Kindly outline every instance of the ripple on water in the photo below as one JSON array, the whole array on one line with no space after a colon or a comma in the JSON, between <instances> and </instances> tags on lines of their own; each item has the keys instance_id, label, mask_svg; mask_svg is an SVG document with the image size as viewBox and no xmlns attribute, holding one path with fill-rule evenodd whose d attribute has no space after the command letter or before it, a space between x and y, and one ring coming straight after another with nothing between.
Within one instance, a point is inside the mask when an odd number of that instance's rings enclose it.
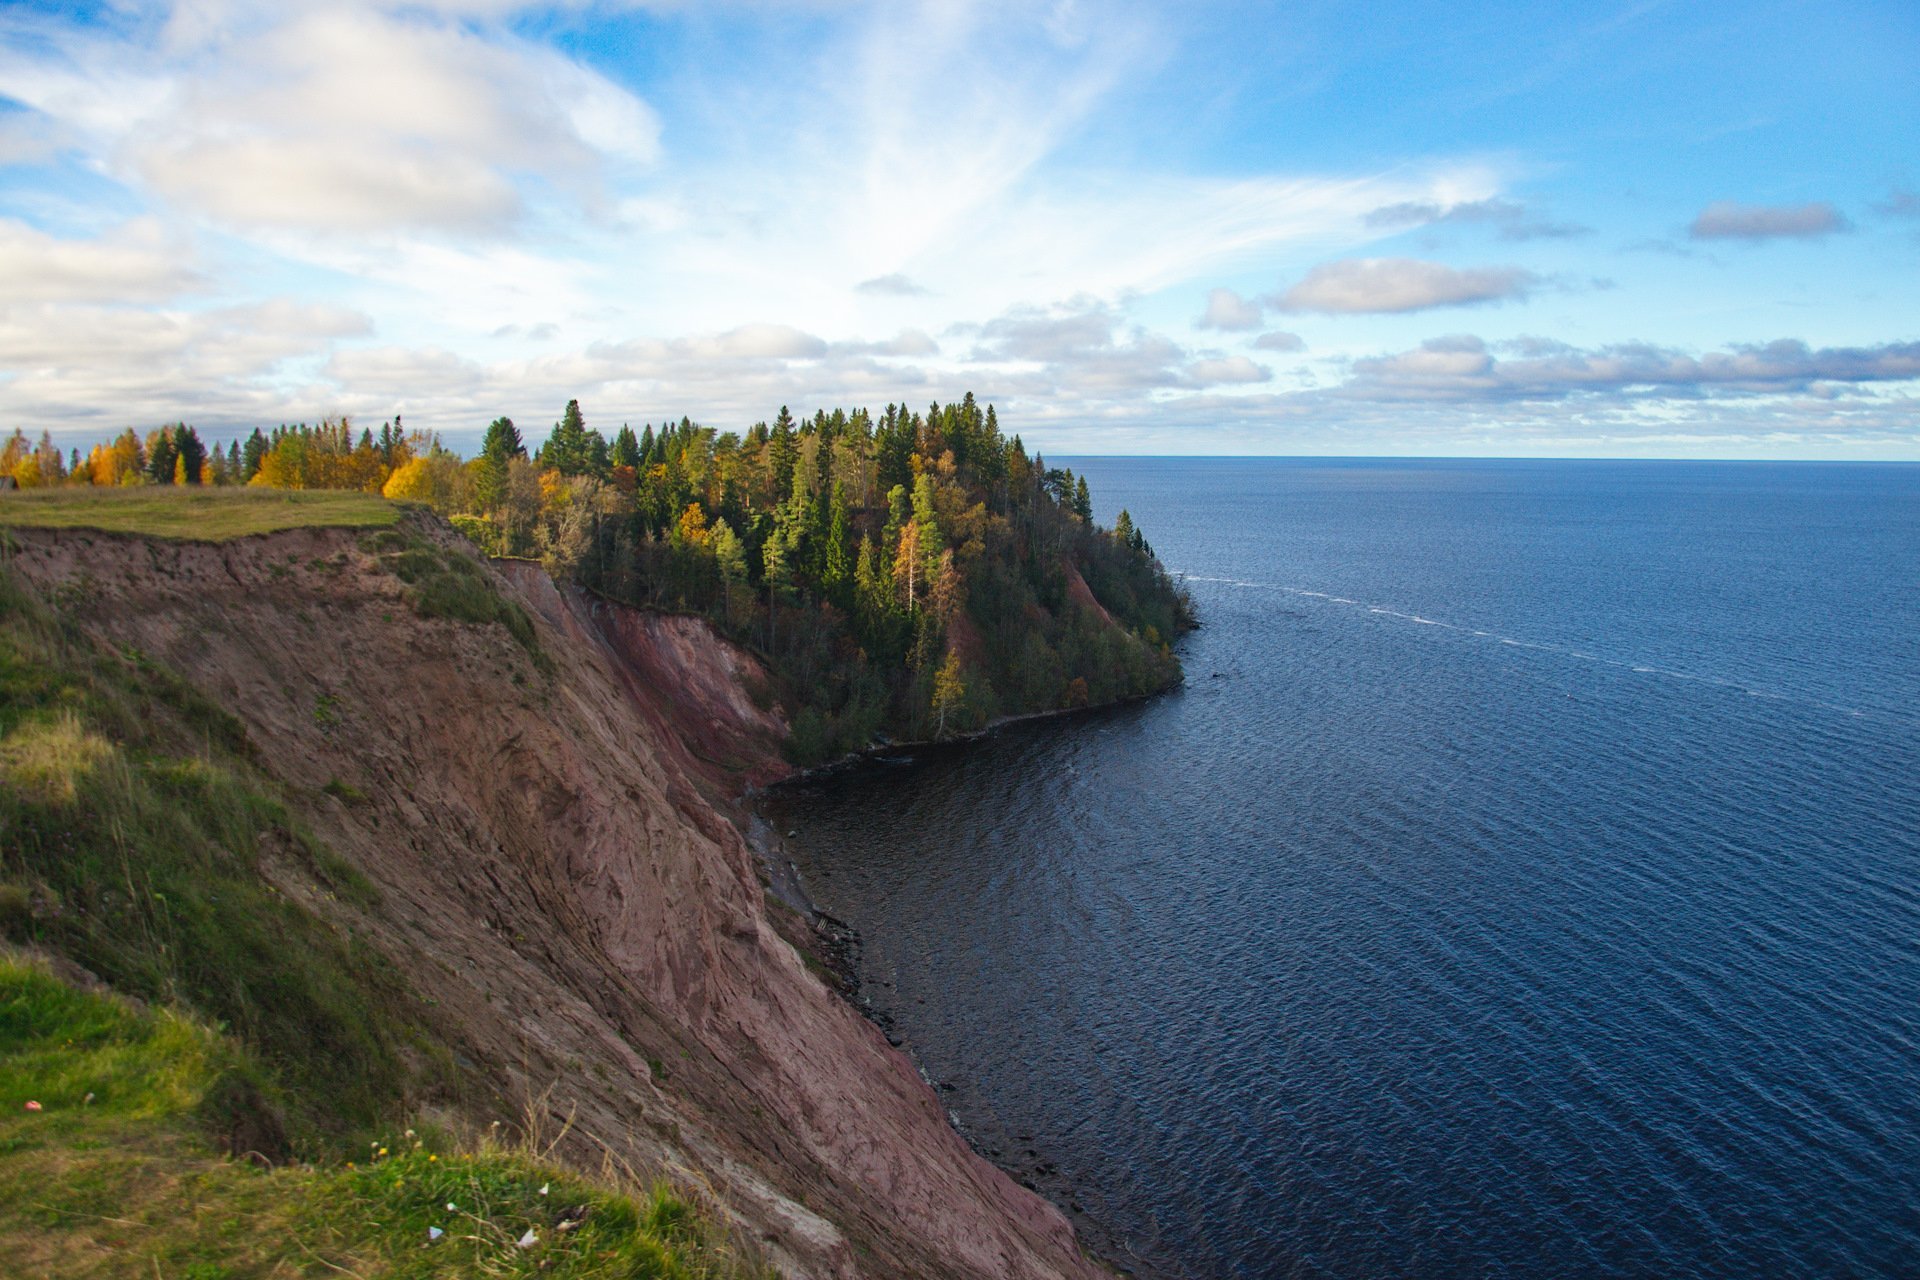
<instances>
[{"instance_id":1,"label":"ripple on water","mask_svg":"<svg viewBox=\"0 0 1920 1280\"><path fill-rule=\"evenodd\" d=\"M1098 1247L1155 1275L1203 1277L1903 1275L1920 1252L1912 1176L1920 1161L1920 662L1920 470L1909 468L1083 461L1104 511L1126 506L1190 583L1208 625L1187 642L1188 690L1143 706L1010 730L988 743L774 797L818 898L864 932L867 983L974 1140L1063 1204L1075 1200Z\"/></svg>"}]
</instances>

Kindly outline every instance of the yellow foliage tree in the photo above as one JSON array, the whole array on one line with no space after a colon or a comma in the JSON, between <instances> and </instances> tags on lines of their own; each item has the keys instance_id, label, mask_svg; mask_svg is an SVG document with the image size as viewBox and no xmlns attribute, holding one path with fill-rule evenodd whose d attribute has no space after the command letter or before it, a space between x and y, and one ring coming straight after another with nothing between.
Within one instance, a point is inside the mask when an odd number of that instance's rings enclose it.
<instances>
[{"instance_id":1,"label":"yellow foliage tree","mask_svg":"<svg viewBox=\"0 0 1920 1280\"><path fill-rule=\"evenodd\" d=\"M675 535L680 543L691 546L699 546L706 543L708 536L707 520L704 510L698 502L691 502L683 511L676 525Z\"/></svg>"},{"instance_id":2,"label":"yellow foliage tree","mask_svg":"<svg viewBox=\"0 0 1920 1280\"><path fill-rule=\"evenodd\" d=\"M932 694L932 710L936 720L935 737L945 737L948 715L958 713L964 705L966 692L959 655L951 649L936 674Z\"/></svg>"}]
</instances>

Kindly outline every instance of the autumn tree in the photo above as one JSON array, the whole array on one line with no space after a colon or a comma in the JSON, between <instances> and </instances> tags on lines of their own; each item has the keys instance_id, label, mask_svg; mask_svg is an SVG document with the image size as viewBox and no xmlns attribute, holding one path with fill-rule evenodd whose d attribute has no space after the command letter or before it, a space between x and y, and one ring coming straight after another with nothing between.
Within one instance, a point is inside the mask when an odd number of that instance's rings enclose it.
<instances>
[{"instance_id":1,"label":"autumn tree","mask_svg":"<svg viewBox=\"0 0 1920 1280\"><path fill-rule=\"evenodd\" d=\"M945 738L949 716L957 716L965 705L966 691L958 652L949 651L935 676L932 694L931 708L935 721L935 738Z\"/></svg>"}]
</instances>

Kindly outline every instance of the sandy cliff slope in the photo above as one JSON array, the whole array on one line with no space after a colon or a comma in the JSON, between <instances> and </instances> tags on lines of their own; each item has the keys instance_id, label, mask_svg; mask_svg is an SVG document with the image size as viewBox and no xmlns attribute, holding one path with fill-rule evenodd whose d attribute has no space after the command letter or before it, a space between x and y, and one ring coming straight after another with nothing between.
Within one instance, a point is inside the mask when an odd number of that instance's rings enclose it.
<instances>
[{"instance_id":1,"label":"sandy cliff slope","mask_svg":"<svg viewBox=\"0 0 1920 1280\"><path fill-rule=\"evenodd\" d=\"M504 628L417 616L401 583L351 530L297 530L215 546L127 539L83 532L20 531L14 568L107 645L144 650L238 714L262 760L323 838L379 886L381 903L364 911L330 901L292 866L269 872L403 973L435 1018L427 1038L447 1044L501 1110L526 1097L574 1123L581 1154L595 1143L706 1182L787 1273L808 1276L1086 1277L1105 1273L1084 1261L1061 1214L968 1151L909 1062L820 983L770 924L752 854L715 803L777 773L776 722L744 695L755 667L695 621L631 614L555 588L532 565L488 571L497 590L536 617L539 662ZM411 516L409 533L461 556L473 553L439 522Z\"/></svg>"}]
</instances>

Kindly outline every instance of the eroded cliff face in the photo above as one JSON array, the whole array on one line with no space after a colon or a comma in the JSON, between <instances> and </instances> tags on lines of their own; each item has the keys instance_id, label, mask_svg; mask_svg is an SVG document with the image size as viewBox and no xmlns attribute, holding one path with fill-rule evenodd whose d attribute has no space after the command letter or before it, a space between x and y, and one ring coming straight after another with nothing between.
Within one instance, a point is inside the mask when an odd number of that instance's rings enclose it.
<instances>
[{"instance_id":1,"label":"eroded cliff face","mask_svg":"<svg viewBox=\"0 0 1920 1280\"><path fill-rule=\"evenodd\" d=\"M446 1045L494 1101L471 1117L482 1124L528 1099L573 1130L571 1151L597 1163L600 1143L627 1160L706 1184L783 1271L800 1276L1080 1277L1106 1274L1082 1258L1063 1216L968 1150L909 1061L821 983L771 925L753 855L717 805L778 774L778 722L746 694L759 671L695 620L634 614L555 587L534 565L487 571L498 590L535 616L540 663L502 627L423 618L354 530L302 530L214 545L145 541L84 532L20 531L12 567L104 645L139 649L197 685L241 718L262 762L321 837L379 886L381 902L362 911L332 900L292 862L265 868L280 889L368 942L423 998L426 1040ZM444 525L420 518L409 532L463 556L473 554Z\"/></svg>"}]
</instances>

